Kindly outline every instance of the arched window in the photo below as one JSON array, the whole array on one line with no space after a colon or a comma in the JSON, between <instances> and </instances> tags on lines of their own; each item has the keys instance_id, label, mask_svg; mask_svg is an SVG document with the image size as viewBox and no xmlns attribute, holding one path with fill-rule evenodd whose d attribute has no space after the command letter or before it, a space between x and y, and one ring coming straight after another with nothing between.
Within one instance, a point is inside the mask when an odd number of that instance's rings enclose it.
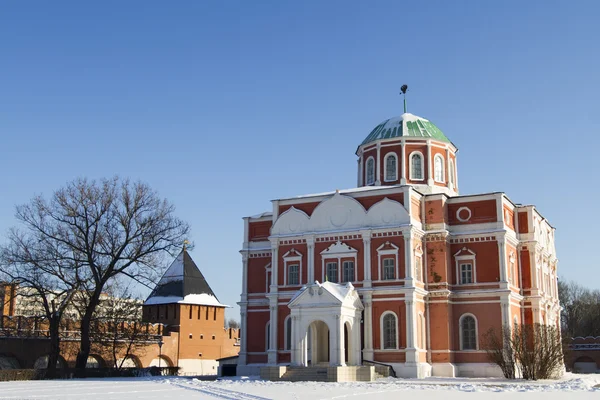
<instances>
[{"instance_id":1,"label":"arched window","mask_svg":"<svg viewBox=\"0 0 600 400\"><path fill-rule=\"evenodd\" d=\"M382 349L398 349L397 336L397 319L396 315L392 312L388 311L382 315L382 325L381 329L382 339Z\"/></svg>"},{"instance_id":2,"label":"arched window","mask_svg":"<svg viewBox=\"0 0 600 400\"><path fill-rule=\"evenodd\" d=\"M449 177L450 183L455 184L455 176L454 163L452 159L450 159L449 164Z\"/></svg>"},{"instance_id":3,"label":"arched window","mask_svg":"<svg viewBox=\"0 0 600 400\"><path fill-rule=\"evenodd\" d=\"M287 350L291 350L292 332L292 320L291 316L288 316L285 321L285 345L284 349Z\"/></svg>"},{"instance_id":4,"label":"arched window","mask_svg":"<svg viewBox=\"0 0 600 400\"><path fill-rule=\"evenodd\" d=\"M375 162L373 157L371 157L367 160L366 167L366 184L368 185L372 185L375 181Z\"/></svg>"},{"instance_id":5,"label":"arched window","mask_svg":"<svg viewBox=\"0 0 600 400\"><path fill-rule=\"evenodd\" d=\"M424 173L423 168L423 158L421 154L417 152L411 155L411 159L410 178L413 180L423 180Z\"/></svg>"},{"instance_id":6,"label":"arched window","mask_svg":"<svg viewBox=\"0 0 600 400\"><path fill-rule=\"evenodd\" d=\"M460 320L460 328L461 350L477 350L477 324L474 316L470 315L463 315Z\"/></svg>"},{"instance_id":7,"label":"arched window","mask_svg":"<svg viewBox=\"0 0 600 400\"><path fill-rule=\"evenodd\" d=\"M266 340L265 351L268 351L270 347L270 320L266 325L265 332Z\"/></svg>"},{"instance_id":8,"label":"arched window","mask_svg":"<svg viewBox=\"0 0 600 400\"><path fill-rule=\"evenodd\" d=\"M397 178L397 159L396 154L392 153L388 153L385 158L385 181L395 181Z\"/></svg>"},{"instance_id":9,"label":"arched window","mask_svg":"<svg viewBox=\"0 0 600 400\"><path fill-rule=\"evenodd\" d=\"M444 169L444 160L442 156L438 154L438 155L435 156L434 161L434 180L437 182L445 182Z\"/></svg>"}]
</instances>

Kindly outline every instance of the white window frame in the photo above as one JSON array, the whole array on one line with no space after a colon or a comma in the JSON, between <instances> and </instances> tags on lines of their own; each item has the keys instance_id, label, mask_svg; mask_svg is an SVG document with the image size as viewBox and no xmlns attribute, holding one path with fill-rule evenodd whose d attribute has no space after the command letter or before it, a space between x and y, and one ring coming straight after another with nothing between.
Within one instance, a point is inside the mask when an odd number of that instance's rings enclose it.
<instances>
[{"instance_id":1,"label":"white window frame","mask_svg":"<svg viewBox=\"0 0 600 400\"><path fill-rule=\"evenodd\" d=\"M398 317L395 312L388 310L381 314L380 321L380 349L386 351L395 351L399 350L399 336L398 321ZM385 348L385 339L384 320L385 316L390 314L394 316L395 320L395 348Z\"/></svg>"},{"instance_id":2,"label":"white window frame","mask_svg":"<svg viewBox=\"0 0 600 400\"><path fill-rule=\"evenodd\" d=\"M284 320L284 351L291 351L291 340L292 338L291 333L292 327L290 324L290 328L288 331L288 322L289 320L291 325L291 315L288 315ZM288 338L288 333L289 335L289 341Z\"/></svg>"},{"instance_id":3,"label":"white window frame","mask_svg":"<svg viewBox=\"0 0 600 400\"><path fill-rule=\"evenodd\" d=\"M339 277L340 275L339 261L336 259L332 261L331 259L325 262L325 281L327 281L335 283L340 283ZM335 275L337 275L337 279L335 281L331 280L330 281L329 267L335 265Z\"/></svg>"},{"instance_id":4,"label":"white window frame","mask_svg":"<svg viewBox=\"0 0 600 400\"><path fill-rule=\"evenodd\" d=\"M356 282L356 277L357 273L356 269L356 265L355 261L348 260L344 260L341 264L341 269L340 274L341 278L340 283L352 282ZM351 262L352 262L353 266L353 270L352 279L347 281L343 279L345 276L345 264Z\"/></svg>"},{"instance_id":5,"label":"white window frame","mask_svg":"<svg viewBox=\"0 0 600 400\"><path fill-rule=\"evenodd\" d=\"M365 165L365 180L366 186L369 186L374 184L375 182L376 168L375 162L375 158L373 156L369 156L371 157L368 157L366 162ZM372 161L373 163L373 168L372 181L369 180L369 162Z\"/></svg>"},{"instance_id":6,"label":"white window frame","mask_svg":"<svg viewBox=\"0 0 600 400\"><path fill-rule=\"evenodd\" d=\"M414 250L415 270L414 272L416 280L421 282L425 282L424 266L423 259L423 254L422 249L420 245L417 245Z\"/></svg>"},{"instance_id":7,"label":"white window frame","mask_svg":"<svg viewBox=\"0 0 600 400\"><path fill-rule=\"evenodd\" d=\"M456 277L456 285L473 285L477 284L476 265L476 253L465 247L460 250L454 254L455 261ZM472 265L472 283L462 283L462 278L460 266L461 264L465 264L470 262ZM468 253L464 255L459 255L466 251Z\"/></svg>"},{"instance_id":8,"label":"white window frame","mask_svg":"<svg viewBox=\"0 0 600 400\"><path fill-rule=\"evenodd\" d=\"M283 255L284 265L284 279L283 286L297 286L302 285L302 254L293 248L287 252ZM288 275L289 271L288 270L288 265L299 265L298 278L298 284L290 285L288 281L289 276Z\"/></svg>"},{"instance_id":9,"label":"white window frame","mask_svg":"<svg viewBox=\"0 0 600 400\"><path fill-rule=\"evenodd\" d=\"M385 155L384 160L384 181L387 182L393 182L398 180L398 163L399 165L397 153L393 152L389 152ZM396 162L395 163L394 178L389 180L387 175L388 173L387 159L392 156L395 157Z\"/></svg>"},{"instance_id":10,"label":"white window frame","mask_svg":"<svg viewBox=\"0 0 600 400\"><path fill-rule=\"evenodd\" d=\"M388 281L399 280L399 263L398 257L399 247L390 242L386 242L380 246L377 250L378 256L378 281ZM393 256L395 264L395 279L383 279L383 258L392 258L388 256ZM391 246L393 249L383 249L387 246Z\"/></svg>"},{"instance_id":11,"label":"white window frame","mask_svg":"<svg viewBox=\"0 0 600 400\"><path fill-rule=\"evenodd\" d=\"M459 319L459 347L461 351L467 351L465 352L474 351L479 351L479 340L478 336L479 332L478 325L478 319L474 314L470 313L464 313ZM463 344L463 320L468 317L472 317L475 322L475 349L464 349Z\"/></svg>"},{"instance_id":12,"label":"white window frame","mask_svg":"<svg viewBox=\"0 0 600 400\"><path fill-rule=\"evenodd\" d=\"M352 259L354 262L354 281L351 282L356 282L357 276L357 257L358 251L350 246L338 240L337 242L331 245L320 253L322 262L322 281L325 281L325 276L327 275L326 266L327 262L337 262L338 268L337 266L338 283L342 282L343 274L342 270L343 268L342 260L348 261L348 259Z\"/></svg>"},{"instance_id":13,"label":"white window frame","mask_svg":"<svg viewBox=\"0 0 600 400\"><path fill-rule=\"evenodd\" d=\"M410 153L409 160L409 176L411 180L416 181L424 181L425 179L425 172L424 168L425 160L424 155L419 151L414 151ZM413 174L413 157L414 155L418 155L421 159L421 166L420 170L421 174L421 178L415 178Z\"/></svg>"},{"instance_id":14,"label":"white window frame","mask_svg":"<svg viewBox=\"0 0 600 400\"><path fill-rule=\"evenodd\" d=\"M444 162L444 158L441 154L436 154L434 157L434 181L440 183L445 183L446 179L445 180ZM438 171L438 166L436 162L438 161L439 159L441 170L441 171ZM441 174L441 180L438 180L436 174L437 176L438 172L442 173Z\"/></svg>"}]
</instances>

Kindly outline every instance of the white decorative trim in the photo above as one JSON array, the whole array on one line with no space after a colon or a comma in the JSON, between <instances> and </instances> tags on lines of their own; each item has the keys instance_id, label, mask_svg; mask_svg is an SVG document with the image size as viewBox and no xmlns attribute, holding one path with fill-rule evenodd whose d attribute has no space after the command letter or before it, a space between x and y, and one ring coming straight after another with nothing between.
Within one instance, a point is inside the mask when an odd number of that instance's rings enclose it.
<instances>
[{"instance_id":1,"label":"white decorative trim","mask_svg":"<svg viewBox=\"0 0 600 400\"><path fill-rule=\"evenodd\" d=\"M399 337L398 318L397 314L393 311L387 310L381 314L380 319L380 350L399 350ZM395 348L387 348L389 349L384 348L384 326L383 321L385 316L390 314L393 315L395 320Z\"/></svg>"},{"instance_id":2,"label":"white decorative trim","mask_svg":"<svg viewBox=\"0 0 600 400\"><path fill-rule=\"evenodd\" d=\"M399 263L398 257L399 247L388 241L387 241L376 249L378 256L378 281L390 281L399 280ZM393 254L395 265L395 274L394 279L383 279L383 256L388 256ZM384 250L382 249L388 245L392 247L392 249ZM384 258L390 258L389 256Z\"/></svg>"},{"instance_id":3,"label":"white decorative trim","mask_svg":"<svg viewBox=\"0 0 600 400\"><path fill-rule=\"evenodd\" d=\"M464 313L459 319L459 347L460 351L468 352L473 351L479 351L479 342L478 333L479 335L478 322L477 317L471 313ZM471 317L475 320L475 350L467 349L463 349L463 330L462 323L464 318Z\"/></svg>"},{"instance_id":4,"label":"white decorative trim","mask_svg":"<svg viewBox=\"0 0 600 400\"><path fill-rule=\"evenodd\" d=\"M460 207L456 212L456 217L459 221L464 222L466 222L470 220L472 216L472 212L471 211L468 207L464 206L462 207ZM467 210L468 214L468 217L466 218L461 218L460 215L462 210Z\"/></svg>"},{"instance_id":5,"label":"white decorative trim","mask_svg":"<svg viewBox=\"0 0 600 400\"><path fill-rule=\"evenodd\" d=\"M426 349L427 347L426 333L425 320L423 313L424 312L419 312L418 315L418 325L417 329L420 334L418 338L417 344L417 348L422 349Z\"/></svg>"},{"instance_id":6,"label":"white decorative trim","mask_svg":"<svg viewBox=\"0 0 600 400\"><path fill-rule=\"evenodd\" d=\"M399 165L398 156L395 152L388 152L384 157L383 163L384 167L384 182L393 182L398 180L398 163ZM396 159L394 175L394 179L388 179L387 176L388 169L387 166L387 159L391 156L392 156Z\"/></svg>"},{"instance_id":7,"label":"white decorative trim","mask_svg":"<svg viewBox=\"0 0 600 400\"><path fill-rule=\"evenodd\" d=\"M424 282L426 281L424 272L423 253L422 248L420 244L417 244L417 245L414 249L415 278L417 281Z\"/></svg>"},{"instance_id":8,"label":"white decorative trim","mask_svg":"<svg viewBox=\"0 0 600 400\"><path fill-rule=\"evenodd\" d=\"M266 288L266 292L269 292L270 286L270 280L269 274L272 273L271 263L268 263L265 267L265 272Z\"/></svg>"},{"instance_id":9,"label":"white decorative trim","mask_svg":"<svg viewBox=\"0 0 600 400\"><path fill-rule=\"evenodd\" d=\"M418 151L414 151L410 153L409 158L409 179L413 181L425 181L424 167L425 159L425 158L422 152ZM421 177L420 179L416 178L413 177L413 159L412 161L413 155L417 155L420 156L421 160Z\"/></svg>"},{"instance_id":10,"label":"white decorative trim","mask_svg":"<svg viewBox=\"0 0 600 400\"><path fill-rule=\"evenodd\" d=\"M456 278L456 285L463 285L461 279L462 277L460 267L461 263L466 265L465 261L469 261L472 265L472 276L473 280L471 284L477 284L476 271L476 253L472 251L466 247L464 247L452 256L455 258ZM465 251L469 254L463 255L458 255L463 252Z\"/></svg>"}]
</instances>

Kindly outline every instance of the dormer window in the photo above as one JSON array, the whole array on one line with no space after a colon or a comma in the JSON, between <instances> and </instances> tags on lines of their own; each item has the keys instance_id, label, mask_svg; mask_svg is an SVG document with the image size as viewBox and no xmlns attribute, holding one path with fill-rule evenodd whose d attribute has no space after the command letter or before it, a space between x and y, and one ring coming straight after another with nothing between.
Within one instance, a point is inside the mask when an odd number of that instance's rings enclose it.
<instances>
[{"instance_id":1,"label":"dormer window","mask_svg":"<svg viewBox=\"0 0 600 400\"><path fill-rule=\"evenodd\" d=\"M423 155L419 152L413 152L410 158L411 162L410 175L410 180L423 180L424 175L423 166Z\"/></svg>"},{"instance_id":2,"label":"dormer window","mask_svg":"<svg viewBox=\"0 0 600 400\"><path fill-rule=\"evenodd\" d=\"M444 169L444 160L442 156L438 154L438 155L435 156L434 161L434 180L441 183L445 182Z\"/></svg>"},{"instance_id":3,"label":"dormer window","mask_svg":"<svg viewBox=\"0 0 600 400\"><path fill-rule=\"evenodd\" d=\"M385 181L388 182L397 180L397 158L395 153L388 153L385 158Z\"/></svg>"},{"instance_id":4,"label":"dormer window","mask_svg":"<svg viewBox=\"0 0 600 400\"><path fill-rule=\"evenodd\" d=\"M370 185L374 184L375 180L375 162L373 157L371 157L367 160L366 167L366 185Z\"/></svg>"}]
</instances>

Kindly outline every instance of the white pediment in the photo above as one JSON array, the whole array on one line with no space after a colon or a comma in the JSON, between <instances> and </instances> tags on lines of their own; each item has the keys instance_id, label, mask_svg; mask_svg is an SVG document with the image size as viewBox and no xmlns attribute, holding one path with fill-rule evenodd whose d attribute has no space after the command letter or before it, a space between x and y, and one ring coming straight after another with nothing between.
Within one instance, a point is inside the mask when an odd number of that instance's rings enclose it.
<instances>
[{"instance_id":1,"label":"white pediment","mask_svg":"<svg viewBox=\"0 0 600 400\"><path fill-rule=\"evenodd\" d=\"M327 248L321 252L321 255L327 255L357 253L357 250L345 244L338 240L338 241Z\"/></svg>"},{"instance_id":2,"label":"white pediment","mask_svg":"<svg viewBox=\"0 0 600 400\"><path fill-rule=\"evenodd\" d=\"M293 207L287 210L279 216L272 228L271 235L288 235L346 230L352 230L376 228L394 227L410 223L411 217L401 203L385 198L371 207L368 212L364 208L356 199L337 193L319 204L310 217L305 213Z\"/></svg>"},{"instance_id":3,"label":"white pediment","mask_svg":"<svg viewBox=\"0 0 600 400\"><path fill-rule=\"evenodd\" d=\"M343 284L338 284L329 282L319 283L318 281L313 284L304 286L296 293L288 304L289 309L302 308L333 307L350 307L358 309L364 309L357 292L351 283Z\"/></svg>"}]
</instances>

